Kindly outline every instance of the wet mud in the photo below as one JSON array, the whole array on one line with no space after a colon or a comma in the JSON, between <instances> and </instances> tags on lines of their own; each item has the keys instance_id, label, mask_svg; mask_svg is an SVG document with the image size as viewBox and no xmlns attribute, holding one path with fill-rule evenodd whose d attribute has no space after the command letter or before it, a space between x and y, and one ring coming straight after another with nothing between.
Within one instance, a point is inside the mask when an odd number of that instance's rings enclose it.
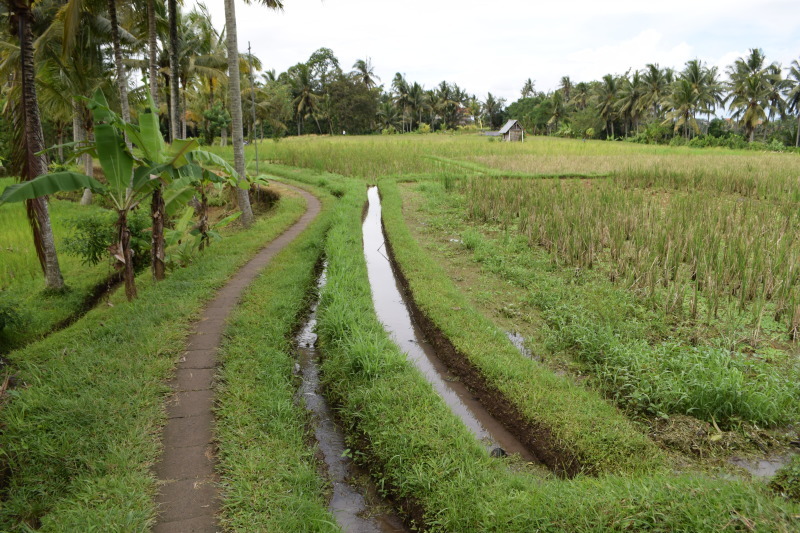
<instances>
[{"instance_id":1,"label":"wet mud","mask_svg":"<svg viewBox=\"0 0 800 533\"><path fill-rule=\"evenodd\" d=\"M303 380L298 392L298 397L312 414L314 421L314 433L333 488L329 508L342 530L348 533L396 533L409 531L387 503L382 500L367 473L346 456L346 446L343 433L336 422L331 409L320 389L318 355L315 348L317 337L315 332L318 297L311 306L307 320L295 338L295 345L299 360L297 369ZM317 295L324 286L326 281L326 270L324 266L317 282Z\"/></svg>"}]
</instances>

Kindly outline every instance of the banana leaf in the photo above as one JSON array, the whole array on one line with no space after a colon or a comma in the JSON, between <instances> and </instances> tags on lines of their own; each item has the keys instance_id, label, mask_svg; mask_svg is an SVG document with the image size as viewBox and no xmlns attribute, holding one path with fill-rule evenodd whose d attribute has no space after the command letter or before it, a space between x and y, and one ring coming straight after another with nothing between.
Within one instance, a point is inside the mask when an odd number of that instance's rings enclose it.
<instances>
[{"instance_id":1,"label":"banana leaf","mask_svg":"<svg viewBox=\"0 0 800 533\"><path fill-rule=\"evenodd\" d=\"M0 205L10 202L17 202L41 197L59 192L66 192L88 188L95 192L103 192L105 188L100 182L93 178L77 172L58 172L39 176L33 180L15 184L8 186L0 196Z\"/></svg>"},{"instance_id":2,"label":"banana leaf","mask_svg":"<svg viewBox=\"0 0 800 533\"><path fill-rule=\"evenodd\" d=\"M123 194L131 184L134 160L129 152L122 136L114 125L114 114L108 110L106 98L99 89L92 98L95 103L92 108L95 124L94 131L98 157L105 176L110 186L110 194L118 199L123 198Z\"/></svg>"}]
</instances>

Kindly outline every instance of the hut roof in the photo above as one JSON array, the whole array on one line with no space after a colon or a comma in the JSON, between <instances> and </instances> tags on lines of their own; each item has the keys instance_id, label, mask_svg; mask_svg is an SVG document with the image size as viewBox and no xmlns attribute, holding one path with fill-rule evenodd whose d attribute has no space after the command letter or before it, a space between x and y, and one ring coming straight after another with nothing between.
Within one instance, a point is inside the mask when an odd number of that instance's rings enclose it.
<instances>
[{"instance_id":1,"label":"hut roof","mask_svg":"<svg viewBox=\"0 0 800 533\"><path fill-rule=\"evenodd\" d=\"M518 123L518 121L514 119L511 119L507 121L507 123L498 131L501 135L506 133L513 127L515 123Z\"/></svg>"}]
</instances>

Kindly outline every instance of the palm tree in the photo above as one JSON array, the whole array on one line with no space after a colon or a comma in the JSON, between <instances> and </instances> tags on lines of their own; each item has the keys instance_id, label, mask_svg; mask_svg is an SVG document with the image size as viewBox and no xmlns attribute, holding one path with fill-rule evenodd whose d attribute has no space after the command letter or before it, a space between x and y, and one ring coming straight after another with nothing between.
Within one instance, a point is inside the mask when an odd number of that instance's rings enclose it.
<instances>
[{"instance_id":1,"label":"palm tree","mask_svg":"<svg viewBox=\"0 0 800 533\"><path fill-rule=\"evenodd\" d=\"M377 115L381 129L395 128L398 123L398 119L399 117L398 112L391 99L386 99L379 104Z\"/></svg>"},{"instance_id":2,"label":"palm tree","mask_svg":"<svg viewBox=\"0 0 800 533\"><path fill-rule=\"evenodd\" d=\"M563 76L560 81L560 89L563 93L565 102L568 103L570 102L571 93L573 88L573 84L569 76Z\"/></svg>"},{"instance_id":3,"label":"palm tree","mask_svg":"<svg viewBox=\"0 0 800 533\"><path fill-rule=\"evenodd\" d=\"M369 90L376 86L375 80L381 81L380 79L374 72L374 68L369 57L364 60L359 59L353 64L354 73L362 84L364 84Z\"/></svg>"},{"instance_id":4,"label":"palm tree","mask_svg":"<svg viewBox=\"0 0 800 533\"><path fill-rule=\"evenodd\" d=\"M625 118L626 137L627 136L629 123L632 124L634 129L638 131L639 118L642 112L645 108L644 104L645 86L642 80L641 74L638 70L633 72L630 78L626 76L621 78L621 85L619 90L618 109L621 116Z\"/></svg>"},{"instance_id":5,"label":"palm tree","mask_svg":"<svg viewBox=\"0 0 800 533\"><path fill-rule=\"evenodd\" d=\"M130 122L130 111L128 97L128 81L125 66L122 55L118 21L117 17L116 0L107 0L109 18L111 26L111 30L112 44L117 81L117 86L119 94L122 118L126 122Z\"/></svg>"},{"instance_id":6,"label":"palm tree","mask_svg":"<svg viewBox=\"0 0 800 533\"><path fill-rule=\"evenodd\" d=\"M156 15L156 0L147 0L148 34L148 73L149 71L148 82L150 87L151 97L156 105L158 105L158 66L157 59L158 55Z\"/></svg>"},{"instance_id":7,"label":"palm tree","mask_svg":"<svg viewBox=\"0 0 800 533\"><path fill-rule=\"evenodd\" d=\"M232 122L232 131L234 154L234 167L237 173L242 177L246 176L245 169L242 109L238 42L234 0L224 0L226 21L229 87L229 103ZM250 204L248 191L238 187L236 191L238 204L242 214L242 222L245 227L249 227L253 221L253 214ZM260 0L261 4L269 8L278 10L283 9L282 0Z\"/></svg>"},{"instance_id":8,"label":"palm tree","mask_svg":"<svg viewBox=\"0 0 800 533\"><path fill-rule=\"evenodd\" d=\"M562 91L558 90L551 95L550 101L552 107L551 116L546 124L555 126L555 130L558 130L559 122L564 116L566 113L565 97L562 95Z\"/></svg>"},{"instance_id":9,"label":"palm tree","mask_svg":"<svg viewBox=\"0 0 800 533\"><path fill-rule=\"evenodd\" d=\"M765 66L766 59L762 50L758 49L751 49L749 55L745 58L740 58L728 69L729 79L729 91L728 99L733 118L739 119L745 130L746 135L751 142L753 141L756 127L767 118L765 109L769 106L769 100L773 90L769 73L770 65Z\"/></svg>"},{"instance_id":10,"label":"palm tree","mask_svg":"<svg viewBox=\"0 0 800 533\"><path fill-rule=\"evenodd\" d=\"M403 75L398 72L393 79L392 83L392 87L395 92L395 102L401 114L402 122L402 131L405 132L405 127L406 111L408 104L409 94L408 96L409 87Z\"/></svg>"},{"instance_id":11,"label":"palm tree","mask_svg":"<svg viewBox=\"0 0 800 533\"><path fill-rule=\"evenodd\" d=\"M680 74L681 78L687 80L691 86L697 100L695 111L704 112L708 113L710 122L710 116L718 104L722 103L722 89L718 80L717 67L707 68L702 61L695 59L687 62L684 69Z\"/></svg>"},{"instance_id":12,"label":"palm tree","mask_svg":"<svg viewBox=\"0 0 800 533\"><path fill-rule=\"evenodd\" d=\"M671 122L674 124L674 132L678 133L679 128L683 127L685 136L688 137L688 130L687 126L691 126L695 133L699 133L699 128L695 118L695 114L698 108L699 101L699 97L693 86L691 81L685 78L680 78L673 85L671 92L664 103L671 109L667 114L667 119L662 123L667 124Z\"/></svg>"},{"instance_id":13,"label":"palm tree","mask_svg":"<svg viewBox=\"0 0 800 533\"><path fill-rule=\"evenodd\" d=\"M304 119L310 116L316 118L315 112L317 109L319 97L313 90L313 81L311 71L311 67L306 63L300 63L295 67L294 76L290 79L295 97L292 103L297 117L298 136L301 134ZM317 123L319 129L319 123Z\"/></svg>"},{"instance_id":14,"label":"palm tree","mask_svg":"<svg viewBox=\"0 0 800 533\"><path fill-rule=\"evenodd\" d=\"M499 117L503 107L504 101L502 98L498 99L490 92L489 92L485 101L483 107L488 118L491 128L499 127L500 125L496 119Z\"/></svg>"},{"instance_id":15,"label":"palm tree","mask_svg":"<svg viewBox=\"0 0 800 533\"><path fill-rule=\"evenodd\" d=\"M430 111L430 120L431 130L434 131L435 120L439 112L442 107L442 103L441 99L436 90L433 89L425 92L426 103L429 111Z\"/></svg>"},{"instance_id":16,"label":"palm tree","mask_svg":"<svg viewBox=\"0 0 800 533\"><path fill-rule=\"evenodd\" d=\"M422 122L422 113L426 104L424 88L418 83L414 82L408 89L408 98L407 96L408 103L411 113L411 129L413 129L413 119L416 115L418 124Z\"/></svg>"},{"instance_id":17,"label":"palm tree","mask_svg":"<svg viewBox=\"0 0 800 533\"><path fill-rule=\"evenodd\" d=\"M14 14L11 32L17 34L19 45L18 98L9 98L14 124L15 146L12 164L13 170L18 173L22 181L29 181L47 172L47 158L41 154L45 148L35 83L34 46L33 34L31 29L32 3L28 0L7 0L8 11ZM33 232L34 244L45 278L45 284L48 289L61 290L64 284L56 251L46 196L26 201L26 212Z\"/></svg>"},{"instance_id":18,"label":"palm tree","mask_svg":"<svg viewBox=\"0 0 800 533\"><path fill-rule=\"evenodd\" d=\"M575 105L579 110L583 110L587 107L590 94L590 87L588 83L584 82L579 82L574 86L574 90L572 96Z\"/></svg>"},{"instance_id":19,"label":"palm tree","mask_svg":"<svg viewBox=\"0 0 800 533\"><path fill-rule=\"evenodd\" d=\"M603 76L602 82L596 87L597 109L601 117L606 123L608 133L610 125L610 139L615 138L614 123L617 117L617 104L619 85L618 79L610 74Z\"/></svg>"},{"instance_id":20,"label":"palm tree","mask_svg":"<svg viewBox=\"0 0 800 533\"><path fill-rule=\"evenodd\" d=\"M521 92L522 98L528 98L534 95L535 91L535 81L531 80L529 77L525 82L522 88Z\"/></svg>"},{"instance_id":21,"label":"palm tree","mask_svg":"<svg viewBox=\"0 0 800 533\"><path fill-rule=\"evenodd\" d=\"M654 118L661 118L661 103L665 96L668 90L669 84L668 78L670 77L669 71L661 69L658 64L650 64L646 65L642 78L645 88L643 97L644 99L643 104L652 109Z\"/></svg>"},{"instance_id":22,"label":"palm tree","mask_svg":"<svg viewBox=\"0 0 800 533\"><path fill-rule=\"evenodd\" d=\"M179 40L181 44L178 62L178 75L181 87L181 125L182 137L186 137L187 92L195 83L199 76L209 80L209 88L213 88L215 80L220 80L224 78L227 65L223 39L213 26L209 12L203 4L199 4L197 8L188 13L179 28Z\"/></svg>"},{"instance_id":23,"label":"palm tree","mask_svg":"<svg viewBox=\"0 0 800 533\"><path fill-rule=\"evenodd\" d=\"M786 88L787 92L786 97L786 102L788 111L797 114L798 120L796 139L796 147L800 147L800 62L794 59L790 66L788 75Z\"/></svg>"},{"instance_id":24,"label":"palm tree","mask_svg":"<svg viewBox=\"0 0 800 533\"><path fill-rule=\"evenodd\" d=\"M480 130L484 129L482 120L483 116L483 107L480 101L474 95L470 97L467 103L467 107L473 119L473 122L477 123Z\"/></svg>"},{"instance_id":25,"label":"palm tree","mask_svg":"<svg viewBox=\"0 0 800 533\"><path fill-rule=\"evenodd\" d=\"M783 98L783 94L788 86L788 80L783 79L782 74L782 69L779 64L773 63L766 68L770 87L770 92L768 96L768 107L769 111L767 124L771 124L776 113L780 113L782 117L786 115L786 103ZM766 139L766 128L765 130L765 141Z\"/></svg>"},{"instance_id":26,"label":"palm tree","mask_svg":"<svg viewBox=\"0 0 800 533\"><path fill-rule=\"evenodd\" d=\"M93 126L92 115L81 97L88 98L100 87L110 93L111 81L107 76L102 44L111 39L107 24L101 24L102 17L97 12L103 10L100 4L83 8L81 1L72 1L63 6L55 15L51 24L38 41L39 98L41 107L50 116L57 116L63 113L71 114L73 122L73 141L78 142L91 141ZM87 153L82 155L84 174L91 175L93 171L93 157ZM86 189L81 200L81 205L89 205L93 199L91 189ZM133 36L120 29L120 37L130 44L134 41Z\"/></svg>"},{"instance_id":27,"label":"palm tree","mask_svg":"<svg viewBox=\"0 0 800 533\"><path fill-rule=\"evenodd\" d=\"M179 66L178 15L177 0L167 0L169 25L169 42L168 51L169 61L169 106L170 128L170 141L172 142L179 137ZM226 5L226 21L227 19L227 3ZM245 217L243 216L243 222L245 222Z\"/></svg>"}]
</instances>

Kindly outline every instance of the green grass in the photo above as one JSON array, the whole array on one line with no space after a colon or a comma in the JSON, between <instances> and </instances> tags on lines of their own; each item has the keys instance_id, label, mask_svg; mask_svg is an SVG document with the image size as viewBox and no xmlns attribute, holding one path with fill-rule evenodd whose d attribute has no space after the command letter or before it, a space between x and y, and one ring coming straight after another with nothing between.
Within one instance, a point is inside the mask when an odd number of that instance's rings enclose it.
<instances>
[{"instance_id":1,"label":"green grass","mask_svg":"<svg viewBox=\"0 0 800 533\"><path fill-rule=\"evenodd\" d=\"M229 320L225 340L219 354L221 365L216 414L216 434L219 445L219 469L224 489L222 522L229 531L339 531L332 516L327 512L326 485L314 455L315 447L307 444L313 437L308 414L295 399L297 385L293 373L294 359L291 335L306 306L306 295L314 288L315 265L320 258L333 197L323 195L324 211L308 229L274 259L266 269L246 291L242 301Z\"/></svg>"},{"instance_id":2,"label":"green grass","mask_svg":"<svg viewBox=\"0 0 800 533\"><path fill-rule=\"evenodd\" d=\"M57 324L80 311L90 290L112 273L108 265L103 263L94 266L82 264L81 259L64 252L62 244L71 231L70 220L82 213L100 211L98 206L81 206L74 202L51 199L49 206L59 260L67 290L57 293L44 291L44 278L34 248L30 229L23 204L7 204L0 209L0 302L15 307L19 312L19 321L0 332L0 354L45 335ZM0 182L0 190L12 184L14 179L4 177Z\"/></svg>"},{"instance_id":3,"label":"green grass","mask_svg":"<svg viewBox=\"0 0 800 533\"><path fill-rule=\"evenodd\" d=\"M770 483L770 487L774 490L797 502L800 502L800 455L796 455L788 465L780 470Z\"/></svg>"},{"instance_id":4,"label":"green grass","mask_svg":"<svg viewBox=\"0 0 800 533\"><path fill-rule=\"evenodd\" d=\"M437 263L431 260L411 235L402 216L402 203L396 183L385 179L380 185L382 196L384 224L395 258L407 279L416 304L450 340L459 352L485 376L490 385L516 406L533 425L546 429L557 448L577 457L583 471L596 473L645 471L656 467L663 459L657 449L619 413L599 396L556 375L539 363L523 358L501 330L472 308L464 297Z\"/></svg>"},{"instance_id":5,"label":"green grass","mask_svg":"<svg viewBox=\"0 0 800 533\"><path fill-rule=\"evenodd\" d=\"M419 521L432 531L664 531L719 531L729 527L762 531L790 531L796 529L798 508L770 497L759 486L692 475L652 474L641 476L607 476L570 480L542 479L523 473L514 473L501 461L493 460L393 344L374 315L359 233L365 194L357 185L349 185L356 193L343 196L343 208L335 213L326 248L329 278L320 304L318 329L324 358L323 378L330 397L338 404L355 457L370 465L376 484L395 498L411 504Z\"/></svg>"},{"instance_id":6,"label":"green grass","mask_svg":"<svg viewBox=\"0 0 800 533\"><path fill-rule=\"evenodd\" d=\"M726 316L707 325L674 317L659 306L653 307L623 286L611 283L603 269L577 269L561 267L541 248L528 246L527 238L518 234L512 224L504 229L502 223L466 221L464 213L468 205L460 191L447 192L437 181L421 182L415 189L426 198L417 216L427 220L426 231L444 239L454 234L461 237L463 247L482 270L506 282L515 292L516 312L523 317L534 317L538 352L552 360L567 352L578 364L577 372L594 374L602 390L622 407L649 416L667 413L683 413L727 426L748 422L772 426L796 422L798 413L797 398L800 393L795 377L800 370L791 354L766 344L752 353L745 353L746 345L732 340L749 338L750 326L746 320L729 321Z\"/></svg>"},{"instance_id":7,"label":"green grass","mask_svg":"<svg viewBox=\"0 0 800 533\"><path fill-rule=\"evenodd\" d=\"M190 266L171 273L165 281L154 284L148 271L138 277L139 299L127 304L119 293L112 298L113 306L96 308L72 326L7 356L19 384L9 394L0 411L0 456L5 474L0 511L0 529L10 532L38 528L44 531L84 531L89 527L104 531L140 531L149 528L155 515L154 497L156 482L150 468L159 455L160 427L164 420L164 401L168 391L165 381L182 352L189 327L204 304L239 266L301 216L305 206L302 199L285 198L270 215L260 220L249 230L230 234L222 241L213 245Z\"/></svg>"}]
</instances>

